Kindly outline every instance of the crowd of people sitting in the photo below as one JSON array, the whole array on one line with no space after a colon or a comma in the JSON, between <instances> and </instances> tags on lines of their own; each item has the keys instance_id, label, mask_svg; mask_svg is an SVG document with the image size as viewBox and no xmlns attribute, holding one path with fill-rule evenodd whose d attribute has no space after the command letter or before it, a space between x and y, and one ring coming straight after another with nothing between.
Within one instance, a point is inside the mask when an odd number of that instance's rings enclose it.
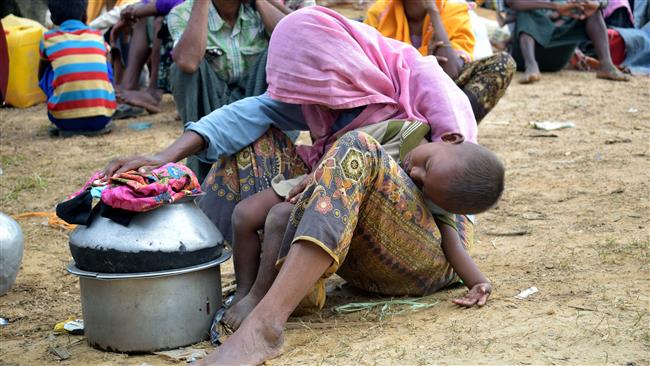
<instances>
[{"instance_id":1,"label":"crowd of people sitting","mask_svg":"<svg viewBox=\"0 0 650 366\"><path fill-rule=\"evenodd\" d=\"M105 2L81 0L63 1L49 0L51 18L56 28L45 35L42 46L41 86L48 96L49 118L58 127L55 133L63 135L104 133L110 130L109 120L136 116L145 112L158 113L163 93L172 93L182 123L196 121L217 108L248 96L259 95L266 90L266 49L274 28L285 15L302 8L316 5L315 0L218 0L204 1L182 0L118 0L112 9L101 9ZM477 122L481 121L503 95L516 69L524 71L519 83L532 83L540 80L542 72L559 70L566 67L597 70L596 77L624 81L630 78L624 72L634 71L644 73L650 71L647 59L650 49L648 2L629 0L577 0L573 1L537 0L478 0L474 2L462 0L378 0L371 4L362 21L375 28L384 36L410 44L423 55L432 55L469 98ZM472 10L479 4L496 7L498 22L495 26ZM487 23L490 29L492 46L504 51L484 53L486 39L478 34ZM189 164L202 179L210 167L190 158ZM90 47L74 45L81 40L95 43ZM496 41L495 33L509 35ZM65 57L61 58L60 49L65 49ZM72 68L77 75L68 75Z\"/></svg>"}]
</instances>

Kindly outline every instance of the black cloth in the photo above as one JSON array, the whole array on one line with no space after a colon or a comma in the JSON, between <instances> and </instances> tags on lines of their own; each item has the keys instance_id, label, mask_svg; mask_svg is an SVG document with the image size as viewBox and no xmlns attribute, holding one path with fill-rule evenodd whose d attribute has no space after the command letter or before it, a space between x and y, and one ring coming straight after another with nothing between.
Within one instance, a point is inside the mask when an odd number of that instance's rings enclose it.
<instances>
[{"instance_id":1,"label":"black cloth","mask_svg":"<svg viewBox=\"0 0 650 366\"><path fill-rule=\"evenodd\" d=\"M89 225L91 220L92 202L92 198L90 190L88 190L71 199L60 203L56 207L56 215L69 224L84 225Z\"/></svg>"},{"instance_id":2,"label":"black cloth","mask_svg":"<svg viewBox=\"0 0 650 366\"><path fill-rule=\"evenodd\" d=\"M69 224L82 225L86 226L91 225L93 208L92 203L93 198L89 189L71 199L57 204L56 209L57 216ZM134 212L112 207L100 201L96 208L103 217L110 219L124 226L128 226L136 213Z\"/></svg>"}]
</instances>

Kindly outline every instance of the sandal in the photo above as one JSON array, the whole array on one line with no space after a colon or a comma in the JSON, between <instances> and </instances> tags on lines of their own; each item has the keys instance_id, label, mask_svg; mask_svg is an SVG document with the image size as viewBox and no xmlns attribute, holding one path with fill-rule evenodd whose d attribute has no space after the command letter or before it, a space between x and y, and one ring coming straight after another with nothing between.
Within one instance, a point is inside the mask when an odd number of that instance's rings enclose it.
<instances>
[{"instance_id":1,"label":"sandal","mask_svg":"<svg viewBox=\"0 0 650 366\"><path fill-rule=\"evenodd\" d=\"M145 111L143 108L130 105L130 104L123 103L118 105L112 118L114 120L124 119L138 116L143 115Z\"/></svg>"},{"instance_id":2,"label":"sandal","mask_svg":"<svg viewBox=\"0 0 650 366\"><path fill-rule=\"evenodd\" d=\"M223 343L222 336L228 336L235 332L231 327L224 322L222 320L226 310L231 306L235 296L233 291L232 293L228 294L224 300L222 305L216 312L210 328L210 340L213 345L218 346Z\"/></svg>"}]
</instances>

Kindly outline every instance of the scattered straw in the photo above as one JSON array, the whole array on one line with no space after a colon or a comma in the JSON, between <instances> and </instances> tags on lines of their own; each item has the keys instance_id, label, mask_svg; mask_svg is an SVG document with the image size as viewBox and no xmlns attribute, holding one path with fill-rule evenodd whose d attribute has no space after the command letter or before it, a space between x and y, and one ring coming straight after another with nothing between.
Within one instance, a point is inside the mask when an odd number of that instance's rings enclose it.
<instances>
[{"instance_id":1,"label":"scattered straw","mask_svg":"<svg viewBox=\"0 0 650 366\"><path fill-rule=\"evenodd\" d=\"M332 309L336 313L351 313L361 311L369 311L376 308L379 308L379 315L380 319L384 319L388 315L398 315L410 310L411 312L435 306L440 301L426 302L419 302L424 299L424 297L420 298L415 298L397 299L383 300L371 302L365 302L351 303L338 306ZM390 311L393 306L405 306L407 307L395 312Z\"/></svg>"},{"instance_id":2,"label":"scattered straw","mask_svg":"<svg viewBox=\"0 0 650 366\"><path fill-rule=\"evenodd\" d=\"M57 217L55 212L28 212L12 216L17 220L20 219L32 217L46 217L48 220L48 225L54 228L61 228L65 230L73 230L77 225L70 224L64 221Z\"/></svg>"}]
</instances>

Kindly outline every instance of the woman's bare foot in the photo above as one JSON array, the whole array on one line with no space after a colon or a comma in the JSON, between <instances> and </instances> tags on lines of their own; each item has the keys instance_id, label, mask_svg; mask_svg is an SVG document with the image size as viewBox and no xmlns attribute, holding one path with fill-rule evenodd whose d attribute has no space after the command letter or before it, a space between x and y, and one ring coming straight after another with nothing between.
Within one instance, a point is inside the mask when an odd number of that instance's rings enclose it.
<instances>
[{"instance_id":1,"label":"woman's bare foot","mask_svg":"<svg viewBox=\"0 0 650 366\"><path fill-rule=\"evenodd\" d=\"M246 319L238 330L231 336L215 351L209 354L203 359L196 364L200 365L258 365L270 359L277 357L281 352L281 348L284 341L284 333L282 324L273 324L272 318L261 316L254 316Z\"/></svg>"},{"instance_id":2,"label":"woman's bare foot","mask_svg":"<svg viewBox=\"0 0 650 366\"><path fill-rule=\"evenodd\" d=\"M525 71L523 76L519 80L519 84L530 84L539 81L541 78L541 74L537 62L527 62Z\"/></svg>"},{"instance_id":3,"label":"woman's bare foot","mask_svg":"<svg viewBox=\"0 0 650 366\"><path fill-rule=\"evenodd\" d=\"M539 71L538 67L536 65L533 67L527 67L525 72L523 76L519 79L519 83L522 84L529 84L534 83L540 80L541 78L541 74Z\"/></svg>"},{"instance_id":4,"label":"woman's bare foot","mask_svg":"<svg viewBox=\"0 0 650 366\"><path fill-rule=\"evenodd\" d=\"M163 110L159 107L160 100L156 100L156 98L146 91L132 90L123 90L120 94L119 98L126 103L144 108L150 113L159 113Z\"/></svg>"},{"instance_id":5,"label":"woman's bare foot","mask_svg":"<svg viewBox=\"0 0 650 366\"><path fill-rule=\"evenodd\" d=\"M597 78L610 80L617 81L628 81L631 79L626 75L613 66L607 67L603 66L597 73Z\"/></svg>"},{"instance_id":6,"label":"woman's bare foot","mask_svg":"<svg viewBox=\"0 0 650 366\"><path fill-rule=\"evenodd\" d=\"M225 312L223 320L231 329L236 330L239 328L242 323L255 307L260 302L261 298L256 296L250 292L240 300L235 303L229 308Z\"/></svg>"}]
</instances>

